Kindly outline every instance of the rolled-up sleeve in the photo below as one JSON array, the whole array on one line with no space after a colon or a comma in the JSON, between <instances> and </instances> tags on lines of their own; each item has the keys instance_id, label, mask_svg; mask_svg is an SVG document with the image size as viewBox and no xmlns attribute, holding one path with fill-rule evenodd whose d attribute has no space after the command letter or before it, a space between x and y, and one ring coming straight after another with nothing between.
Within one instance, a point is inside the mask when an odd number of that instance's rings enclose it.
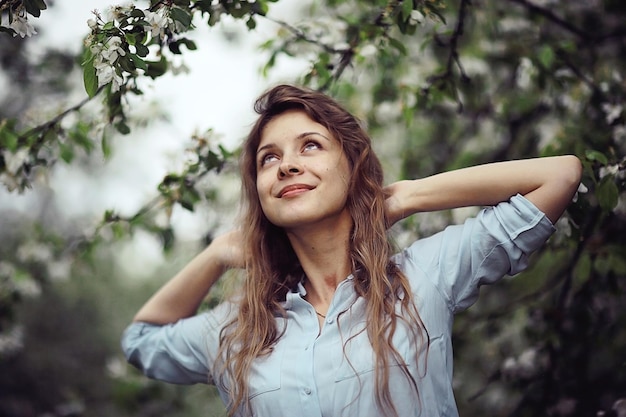
<instances>
[{"instance_id":1,"label":"rolled-up sleeve","mask_svg":"<svg viewBox=\"0 0 626 417\"><path fill-rule=\"evenodd\" d=\"M428 238L419 240L407 249L407 254L419 269L423 271L439 290L453 312L464 310L473 304L478 296L480 286L493 283L504 276L517 274L527 267L529 255L543 245L555 229L549 219L529 201L521 195L516 195L506 202L484 209L474 218L466 220L464 224L447 227L444 231Z\"/></svg>"},{"instance_id":2,"label":"rolled-up sleeve","mask_svg":"<svg viewBox=\"0 0 626 417\"><path fill-rule=\"evenodd\" d=\"M175 384L213 383L210 362L212 356L209 351L214 333L207 314L202 314L189 318L183 319L175 323L166 325L157 325L140 322L136 322L129 325L124 332L122 338L122 349L129 363L141 370L148 377Z\"/></svg>"}]
</instances>

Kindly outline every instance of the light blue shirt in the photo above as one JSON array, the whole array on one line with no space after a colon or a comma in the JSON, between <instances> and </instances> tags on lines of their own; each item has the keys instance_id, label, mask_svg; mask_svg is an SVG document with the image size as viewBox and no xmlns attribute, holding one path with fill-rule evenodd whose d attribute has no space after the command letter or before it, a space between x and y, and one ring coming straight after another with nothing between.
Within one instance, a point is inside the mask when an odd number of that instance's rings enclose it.
<instances>
[{"instance_id":1,"label":"light blue shirt","mask_svg":"<svg viewBox=\"0 0 626 417\"><path fill-rule=\"evenodd\" d=\"M452 417L458 416L452 385L453 361L451 335L454 313L465 309L476 301L480 285L493 283L507 274L516 274L526 267L529 254L540 247L554 231L553 225L536 207L522 196L516 195L508 202L481 210L477 217L466 220L464 224L450 226L433 236L419 240L395 256L395 260L409 279L420 315L429 333L430 343L427 355L416 363L416 347L411 344L404 328L399 326L394 337L394 347L401 353L418 385L419 399L399 367L390 367L390 391L399 416ZM376 417L380 415L375 403L374 357L366 332L361 332L346 346L347 362L342 343L364 327L364 300L355 296L351 275L338 285L320 334L316 314L312 306L302 298L305 292L302 286L287 295L284 305L287 312L287 319L277 318L277 326L286 330L271 354L257 359L253 364L249 381L249 397L253 415L267 417ZM227 400L226 387L220 385L212 371L218 349L219 334L222 326L237 313L233 304L224 303L211 311L164 326L136 323L131 324L124 333L122 344L127 359L149 377L177 384L209 383L216 384L223 400Z\"/></svg>"}]
</instances>

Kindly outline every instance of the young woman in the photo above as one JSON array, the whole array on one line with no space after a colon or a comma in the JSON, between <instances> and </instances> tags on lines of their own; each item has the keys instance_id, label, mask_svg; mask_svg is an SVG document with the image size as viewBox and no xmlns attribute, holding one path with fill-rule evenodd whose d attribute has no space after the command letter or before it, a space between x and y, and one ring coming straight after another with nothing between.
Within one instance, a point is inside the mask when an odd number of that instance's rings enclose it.
<instances>
[{"instance_id":1,"label":"young woman","mask_svg":"<svg viewBox=\"0 0 626 417\"><path fill-rule=\"evenodd\" d=\"M384 186L381 166L359 121L327 95L283 84L260 96L255 107L260 116L244 145L241 163L245 210L240 229L217 238L144 304L123 336L123 348L129 361L151 377L178 384L214 383L232 416L400 416L458 416L452 389L452 354L451 333L453 314L468 307L477 299L479 287L526 268L528 255L544 243L578 187L582 165L573 155L483 165ZM415 213L475 205L488 206L475 217L415 243L394 255L386 230L397 221ZM206 313L196 314L197 308L216 281L228 268L245 268L246 276L238 296Z\"/></svg>"}]
</instances>

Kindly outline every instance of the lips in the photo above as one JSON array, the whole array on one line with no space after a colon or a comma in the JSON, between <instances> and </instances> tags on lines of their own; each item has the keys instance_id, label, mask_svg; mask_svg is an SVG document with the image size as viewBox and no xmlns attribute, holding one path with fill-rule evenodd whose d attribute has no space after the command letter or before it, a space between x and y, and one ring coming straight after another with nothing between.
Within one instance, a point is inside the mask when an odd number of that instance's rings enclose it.
<instances>
[{"instance_id":1,"label":"lips","mask_svg":"<svg viewBox=\"0 0 626 417\"><path fill-rule=\"evenodd\" d=\"M288 196L300 194L301 192L308 191L314 188L315 187L305 184L292 184L294 185L289 185L282 188L278 194L278 198L282 198L283 196L288 197Z\"/></svg>"}]
</instances>

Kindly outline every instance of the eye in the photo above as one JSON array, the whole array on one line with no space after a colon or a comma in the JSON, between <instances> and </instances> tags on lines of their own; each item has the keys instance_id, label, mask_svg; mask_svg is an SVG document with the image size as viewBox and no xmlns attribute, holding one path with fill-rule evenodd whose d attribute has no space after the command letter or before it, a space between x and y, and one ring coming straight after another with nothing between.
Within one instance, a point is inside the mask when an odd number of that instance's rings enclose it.
<instances>
[{"instance_id":1,"label":"eye","mask_svg":"<svg viewBox=\"0 0 626 417\"><path fill-rule=\"evenodd\" d=\"M306 142L303 148L303 151L316 150L321 148L321 147L318 142L313 141L309 141L307 142Z\"/></svg>"},{"instance_id":2,"label":"eye","mask_svg":"<svg viewBox=\"0 0 626 417\"><path fill-rule=\"evenodd\" d=\"M277 156L275 154L271 153L263 154L259 161L261 167L276 160L278 160Z\"/></svg>"}]
</instances>

